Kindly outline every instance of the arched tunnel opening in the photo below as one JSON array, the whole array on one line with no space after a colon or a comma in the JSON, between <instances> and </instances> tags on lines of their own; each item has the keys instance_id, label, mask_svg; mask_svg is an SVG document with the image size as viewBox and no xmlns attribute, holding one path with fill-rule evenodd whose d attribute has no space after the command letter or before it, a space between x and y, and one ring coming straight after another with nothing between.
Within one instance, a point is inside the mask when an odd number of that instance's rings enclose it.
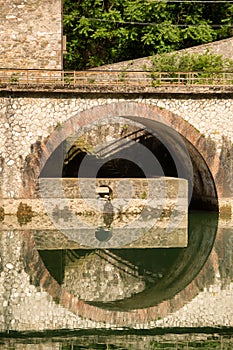
<instances>
[{"instance_id":1,"label":"arched tunnel opening","mask_svg":"<svg viewBox=\"0 0 233 350\"><path fill-rule=\"evenodd\" d=\"M189 192L190 196L189 209L218 211L218 201L216 189L212 175L204 159L195 147L185 138L170 127L158 122L131 117L130 119L119 122L112 125L106 124L106 121L101 124L92 126L90 130L86 130L82 135L73 135L61 143L55 150L48 159L40 174L40 178L76 178L80 177L80 166L85 162L85 167L81 173L81 177L94 178L142 178L146 177L151 178L160 176L186 178L189 182ZM160 166L155 166L142 162L142 158L149 154L144 154L143 148L135 147L140 144L147 149L158 162ZM110 133L112 135L110 141L106 142ZM141 127L143 122L146 127ZM146 168L146 174L143 168Z\"/></svg>"},{"instance_id":2,"label":"arched tunnel opening","mask_svg":"<svg viewBox=\"0 0 233 350\"><path fill-rule=\"evenodd\" d=\"M80 165L84 157L92 159L93 163L98 162L100 167L96 176L98 178L142 178L146 176L140 166L129 160L120 157L121 153L121 149L114 154L114 158L106 161L105 160L89 154L88 153L74 147L71 153L71 161L69 151L66 158L65 158L62 176L65 177L73 177L78 175ZM176 166L172 157L167 148L163 145L161 141L147 131L142 129L139 129L134 132L128 133L124 137L140 144L147 148L160 163L164 173L164 176L178 177ZM150 177L161 176L157 168L150 168ZM88 178L89 174L87 171L86 175ZM128 148L133 147L131 144ZM129 152L134 151L129 149Z\"/></svg>"},{"instance_id":3,"label":"arched tunnel opening","mask_svg":"<svg viewBox=\"0 0 233 350\"><path fill-rule=\"evenodd\" d=\"M171 128L161 123L132 117L124 118L113 124L104 122L96 124L81 134L72 136L59 145L47 161L39 177L44 178L77 178L81 177L94 178L155 178L161 176L178 178L182 177L188 180L190 196L188 226L188 246L184 248L172 248L96 249L83 249L52 251L41 251L41 256L47 267L61 285L71 293L91 304L111 310L125 310L149 307L170 299L189 284L198 274L206 261L211 251L217 230L218 218L218 200L214 181L211 173L205 161L194 145ZM154 166L141 160L145 147L156 160L159 166ZM50 259L53 254L60 255L60 259ZM86 287L82 289L82 282ZM92 282L97 280L100 284ZM59 260L59 266L55 263Z\"/></svg>"}]
</instances>

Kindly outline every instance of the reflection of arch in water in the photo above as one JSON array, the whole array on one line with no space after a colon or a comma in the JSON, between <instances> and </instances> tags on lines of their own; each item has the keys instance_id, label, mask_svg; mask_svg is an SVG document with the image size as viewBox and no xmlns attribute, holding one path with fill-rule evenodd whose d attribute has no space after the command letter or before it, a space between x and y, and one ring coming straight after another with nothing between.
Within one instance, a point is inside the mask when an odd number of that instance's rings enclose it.
<instances>
[{"instance_id":1,"label":"reflection of arch in water","mask_svg":"<svg viewBox=\"0 0 233 350\"><path fill-rule=\"evenodd\" d=\"M199 271L205 262L211 249L214 239L217 225L215 218L210 226L209 220L206 227L213 233L209 232L211 239L200 230L196 238L190 222L190 235L189 246L187 250L181 250L177 256L175 253L171 271L155 285L127 300L117 301L110 304L102 303L90 305L73 296L67 291L62 289L59 285L52 281L45 269L40 274L35 268L34 272L49 293L59 299L61 304L79 315L96 320L108 322L126 326L163 316L178 309L195 295L199 290L197 286L199 276L196 277L192 283L188 285ZM209 199L210 208L214 209L218 207L217 190L219 194L221 184L216 182L211 173L214 169L214 144L202 136L190 125L181 118L169 112L153 106L133 103L119 103L98 107L85 111L65 122L61 130L57 130L49 139L42 153L41 164L45 175L46 166L61 143L72 134L78 133L85 124L106 118L110 115L117 117L125 116L132 121L139 122L151 130L155 129L159 137L165 137L164 142L181 151L177 153L176 162L182 166L186 163L182 152L184 146L178 147L173 129L180 133L192 162L194 173L194 188L193 203L199 206L200 194L208 200L203 204L206 206ZM132 313L115 311L120 309L128 310L135 306L136 301L138 310ZM62 176L63 160L56 170L58 176ZM104 312L103 307L113 310ZM173 273L176 268L176 279ZM207 274L205 278L207 282L209 278ZM206 225L205 219L201 224ZM146 310L139 309L144 306ZM177 294L177 298L172 297ZM195 265L198 260L198 266Z\"/></svg>"},{"instance_id":2,"label":"reflection of arch in water","mask_svg":"<svg viewBox=\"0 0 233 350\"><path fill-rule=\"evenodd\" d=\"M105 307L110 308L126 309L147 307L157 305L165 300L169 300L188 285L200 271L207 259L211 251L214 242L217 229L217 223L218 219L216 214L212 213L191 213L189 217L189 243L187 248L169 249L152 249L151 259L153 256L157 257L157 261L161 261L162 254L164 254L164 258L171 264L166 266L166 270L163 272L164 276L156 283L150 283L150 287L141 293L127 300L118 301L114 303L102 305ZM117 253L124 256L124 252L121 251ZM140 252L142 259L144 254Z\"/></svg>"},{"instance_id":3,"label":"reflection of arch in water","mask_svg":"<svg viewBox=\"0 0 233 350\"><path fill-rule=\"evenodd\" d=\"M145 324L158 318L162 318L180 309L183 305L189 301L205 287L213 283L212 259L211 258L202 270L202 273L195 277L193 282L184 287L189 281L193 276L191 276L187 279L188 274L194 273L197 259L202 259L203 264L206 256L202 253L208 249L211 250L211 245L208 239L211 235L213 241L216 227L216 217L210 220L210 215L206 220L202 219L201 224L206 225L207 220L209 223L209 227L205 232L200 229L199 233L205 237L203 244L199 244L202 237L194 244L195 249L198 249L196 260L191 262L191 257L184 254L179 257L178 260L174 259L174 267L177 266L181 257L189 259L188 264L181 264L179 272L176 276L179 283L177 284L175 279L171 271L163 281L161 280L156 286L147 289L144 294L142 293L135 296L135 302L131 299L126 300L125 306L119 301L110 305L105 305L106 309L110 307L113 310L107 310L103 309L103 305L91 305L81 300L65 289L57 282L47 270L34 245L33 235L29 233L23 234L24 240L22 247L22 254L25 264L25 268L33 284L39 285L51 295L56 302L79 316L101 322L106 322L116 326L134 327L137 323ZM140 307L146 297L153 306L145 307L130 311L132 305ZM150 299L155 293L157 288L157 305L155 305L155 299ZM165 291L164 301L158 299ZM185 287L179 293L177 289ZM127 264L132 266L132 259ZM195 238L194 230L191 235ZM197 220L200 222L200 216ZM123 259L120 256L119 260ZM145 266L148 271L148 266Z\"/></svg>"},{"instance_id":4,"label":"reflection of arch in water","mask_svg":"<svg viewBox=\"0 0 233 350\"><path fill-rule=\"evenodd\" d=\"M187 248L157 249L114 249L103 251L91 251L90 259L88 252L77 250L73 260L78 262L80 253L85 262L85 257L90 266L77 264L78 269L83 269L86 271L78 271L76 276L74 270L72 270L73 277L71 290L74 294L79 296L90 304L111 310L125 310L147 308L159 304L165 300L169 300L188 285L198 273L207 259L212 248L217 228L217 214L200 212L189 214L189 244ZM115 301L113 295L107 303L105 298L101 301L96 298L96 286L94 282L93 287L93 293L87 292L88 296L81 292L80 283L82 281L91 287L93 280L93 274L91 274L89 279L82 279L82 273L86 275L89 269L96 269L95 279L99 280L100 285L105 282L107 284L103 260L115 266L115 271L122 273L122 277L127 287L127 293L120 292L128 296L122 299L118 296ZM138 279L139 285L138 292L135 292L135 285ZM130 297L128 284L132 282L132 289ZM111 292L111 286L109 282L106 291ZM69 284L66 278L66 288L69 292ZM114 293L116 281L112 281ZM104 287L101 292L105 296ZM101 263L103 267L101 271L100 267ZM142 289L142 282L145 284ZM63 263L65 266L65 259Z\"/></svg>"}]
</instances>

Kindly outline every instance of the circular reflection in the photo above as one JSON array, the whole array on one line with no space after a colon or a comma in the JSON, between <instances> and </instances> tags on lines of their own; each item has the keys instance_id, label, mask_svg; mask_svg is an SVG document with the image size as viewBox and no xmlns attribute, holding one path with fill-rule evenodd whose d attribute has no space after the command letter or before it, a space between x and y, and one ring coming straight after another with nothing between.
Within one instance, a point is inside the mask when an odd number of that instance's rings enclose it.
<instances>
[{"instance_id":1,"label":"circular reflection","mask_svg":"<svg viewBox=\"0 0 233 350\"><path fill-rule=\"evenodd\" d=\"M95 235L96 239L101 242L106 242L110 240L112 236L112 235L111 231L102 227L100 227L96 230Z\"/></svg>"},{"instance_id":2,"label":"circular reflection","mask_svg":"<svg viewBox=\"0 0 233 350\"><path fill-rule=\"evenodd\" d=\"M67 250L40 252L42 258L50 273L54 276L64 289L88 303L103 308L111 310L128 310L153 306L170 299L189 284L202 268L210 253L214 242L218 223L218 213L208 212L190 212L189 217L189 242L186 248L133 249L85 250ZM110 239L107 230L100 228L96 233L100 240ZM63 275L56 269L59 254L59 268Z\"/></svg>"}]
</instances>

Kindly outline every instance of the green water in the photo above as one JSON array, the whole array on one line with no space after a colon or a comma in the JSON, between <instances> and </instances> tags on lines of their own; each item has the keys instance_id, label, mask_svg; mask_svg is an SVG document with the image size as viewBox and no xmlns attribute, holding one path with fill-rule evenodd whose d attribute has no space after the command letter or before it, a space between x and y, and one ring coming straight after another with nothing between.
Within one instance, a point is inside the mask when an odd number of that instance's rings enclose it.
<instances>
[{"instance_id":1,"label":"green water","mask_svg":"<svg viewBox=\"0 0 233 350\"><path fill-rule=\"evenodd\" d=\"M77 288L77 293L83 299L89 303L110 310L129 310L137 308L143 308L156 305L164 300L168 300L185 287L197 275L207 259L213 246L217 230L218 222L218 215L214 213L202 212L193 212L189 214L189 240L188 247L183 248L123 249L116 249L100 250L96 249L88 250L84 249L70 250L61 249L59 250L48 250L40 251L40 255L49 271L58 282L61 285L65 284L67 289L74 294ZM134 278L145 285L136 293L122 290L118 292L123 296L121 298L115 295L109 295L108 300L105 296L105 292L102 287L102 291L103 297L96 298L94 294L101 292L98 288L93 289L93 296L90 292L86 297L84 289L83 294L80 285L87 282L89 286L93 285L93 279L98 279L100 284L106 284L106 274L105 270L108 263L115 267L116 277L128 286ZM109 285L108 293L114 285L113 280ZM75 283L78 279L81 283Z\"/></svg>"},{"instance_id":2,"label":"green water","mask_svg":"<svg viewBox=\"0 0 233 350\"><path fill-rule=\"evenodd\" d=\"M215 334L216 335L198 334L185 334L181 335L169 334L160 336L137 335L119 335L119 331L117 335L104 335L75 336L59 338L57 337L48 338L12 339L8 339L4 338L0 339L0 345L2 350L12 349L13 350L59 350L76 350L80 349L105 350L115 349L122 350L153 350L158 349L175 350L193 350L197 349L216 350L232 350L233 346L233 337L229 335L224 336Z\"/></svg>"},{"instance_id":3,"label":"green water","mask_svg":"<svg viewBox=\"0 0 233 350\"><path fill-rule=\"evenodd\" d=\"M41 256L50 273L61 286L65 283L67 271L69 272L70 267L80 269L80 261L85 265L90 259L94 273L96 267L93 263L98 257L99 261L115 263L121 274L126 271L129 276L134 270L144 284L144 288L137 293L133 293L130 297L114 298L110 301L87 299L87 303L96 305L102 308L117 310L129 310L136 307L140 308L156 305L164 300L169 300L182 290L196 277L207 260L214 244L216 253L219 257L219 270L221 281L223 285L233 280L232 262L233 232L232 226L224 225L218 238L218 244L216 244L216 232L218 236L218 215L212 213L194 212L189 214L189 243L187 248L157 249L111 249L101 253L97 250L80 250L68 251L64 249L49 251L40 251ZM75 330L47 331L39 333L10 332L0 334L0 350L40 350L113 349L139 350L144 349L183 349L209 349L233 350L233 328L219 328L201 329L183 329L160 329L156 328L149 330L122 329L117 331L91 329L87 331L83 330ZM199 284L200 292L204 285L211 285L213 281L213 272L210 268L208 280L203 281L203 285ZM83 271L84 275L89 271Z\"/></svg>"}]
</instances>

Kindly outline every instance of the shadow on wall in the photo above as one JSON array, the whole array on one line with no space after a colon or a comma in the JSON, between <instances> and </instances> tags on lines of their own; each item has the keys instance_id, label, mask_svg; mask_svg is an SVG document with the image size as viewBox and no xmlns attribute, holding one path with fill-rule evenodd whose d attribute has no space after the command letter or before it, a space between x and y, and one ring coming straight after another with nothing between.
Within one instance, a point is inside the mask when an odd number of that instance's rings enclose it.
<instances>
[{"instance_id":1,"label":"shadow on wall","mask_svg":"<svg viewBox=\"0 0 233 350\"><path fill-rule=\"evenodd\" d=\"M204 159L193 145L183 137L172 129L163 124L149 120L157 127L156 134L154 131L150 133L145 129L139 128L133 125L124 130L124 135L119 137L122 127L120 124L114 125L116 139L104 145L106 141L106 125L93 127L90 132L86 131L84 137L82 134L82 142L74 139L72 144L69 139L60 144L54 152L50 156L41 172L40 177L48 177L52 178L61 177L76 178L80 176L80 168L85 162L85 171L82 171L82 177L121 178L138 178L163 176L187 178L189 182L190 209L201 209L218 211L218 202L216 190L212 175ZM146 165L145 157L140 154L141 150L138 145L145 147L156 161L159 166L151 166L150 159ZM100 137L99 143L103 144L102 148L94 149L96 140L93 139L93 133ZM145 169L145 166L147 172L145 176Z\"/></svg>"}]
</instances>

